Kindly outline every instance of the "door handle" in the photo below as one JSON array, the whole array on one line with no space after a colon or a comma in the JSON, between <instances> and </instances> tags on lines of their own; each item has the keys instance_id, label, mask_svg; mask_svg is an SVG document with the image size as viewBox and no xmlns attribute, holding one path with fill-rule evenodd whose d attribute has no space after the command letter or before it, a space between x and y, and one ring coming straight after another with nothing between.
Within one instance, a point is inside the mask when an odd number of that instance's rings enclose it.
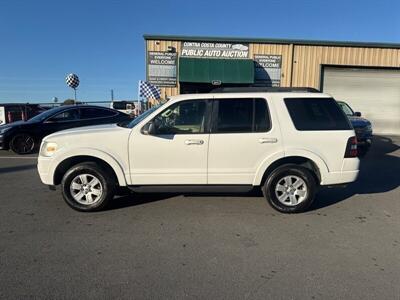
<instances>
[{"instance_id":1,"label":"door handle","mask_svg":"<svg viewBox=\"0 0 400 300\"><path fill-rule=\"evenodd\" d=\"M259 141L259 143L275 143L279 140L276 138L260 138Z\"/></svg>"},{"instance_id":2,"label":"door handle","mask_svg":"<svg viewBox=\"0 0 400 300\"><path fill-rule=\"evenodd\" d=\"M185 140L185 144L188 145L200 145L204 144L204 141L202 140Z\"/></svg>"}]
</instances>

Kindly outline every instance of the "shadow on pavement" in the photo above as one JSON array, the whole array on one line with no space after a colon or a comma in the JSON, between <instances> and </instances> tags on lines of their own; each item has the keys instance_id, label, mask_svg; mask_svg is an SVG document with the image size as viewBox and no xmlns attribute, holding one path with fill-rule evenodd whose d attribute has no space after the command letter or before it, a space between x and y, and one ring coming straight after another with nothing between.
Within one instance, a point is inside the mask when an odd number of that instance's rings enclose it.
<instances>
[{"instance_id":1,"label":"shadow on pavement","mask_svg":"<svg viewBox=\"0 0 400 300\"><path fill-rule=\"evenodd\" d=\"M119 197L115 197L111 203L106 210L111 210L123 208L132 206L136 206L149 203L168 199L176 196L180 194L168 194L164 193L150 194L136 194L127 192L127 194Z\"/></svg>"},{"instance_id":2,"label":"shadow on pavement","mask_svg":"<svg viewBox=\"0 0 400 300\"><path fill-rule=\"evenodd\" d=\"M361 159L360 172L359 177L356 182L350 184L343 188L322 188L310 209L314 210L330 206L345 200L356 194L370 194L387 192L395 189L400 186L400 157L391 154L400 148L400 145L395 144L391 138L380 136L375 136L373 140L373 144L366 156ZM109 208L110 210L139 205L167 199L181 194L164 194L130 194L116 198L114 200ZM233 198L244 197L262 197L261 190L257 188L248 193L236 194L229 194L213 193L189 195L192 196L228 196Z\"/></svg>"},{"instance_id":3,"label":"shadow on pavement","mask_svg":"<svg viewBox=\"0 0 400 300\"><path fill-rule=\"evenodd\" d=\"M384 193L395 189L400 186L400 157L392 154L397 150L400 149L399 145L395 144L391 138L380 136L374 136L372 147L365 157L361 159L359 176L356 182L350 184L344 188L325 188L321 190L310 210L326 207L345 200L356 194L367 194Z\"/></svg>"},{"instance_id":4,"label":"shadow on pavement","mask_svg":"<svg viewBox=\"0 0 400 300\"><path fill-rule=\"evenodd\" d=\"M35 164L29 164L31 165L26 165L16 166L0 168L0 174L2 174L16 172L28 170L35 169L37 168L37 165Z\"/></svg>"}]
</instances>

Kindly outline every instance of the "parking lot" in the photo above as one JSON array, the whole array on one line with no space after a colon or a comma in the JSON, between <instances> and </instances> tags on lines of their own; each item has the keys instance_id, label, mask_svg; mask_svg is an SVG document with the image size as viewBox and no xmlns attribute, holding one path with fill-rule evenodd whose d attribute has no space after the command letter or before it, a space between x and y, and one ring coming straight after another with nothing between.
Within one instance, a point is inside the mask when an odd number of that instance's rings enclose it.
<instances>
[{"instance_id":1,"label":"parking lot","mask_svg":"<svg viewBox=\"0 0 400 300\"><path fill-rule=\"evenodd\" d=\"M108 210L89 214L73 211L63 201L59 191L51 191L41 184L37 173L35 156L18 156L0 150L0 298L86 298L107 299L114 298L157 299L298 299L400 299L400 137L376 137L371 151L362 161L359 180L345 188L322 189L309 213L291 215L280 214L273 210L257 191L243 195L134 195L117 198Z\"/></svg>"}]
</instances>

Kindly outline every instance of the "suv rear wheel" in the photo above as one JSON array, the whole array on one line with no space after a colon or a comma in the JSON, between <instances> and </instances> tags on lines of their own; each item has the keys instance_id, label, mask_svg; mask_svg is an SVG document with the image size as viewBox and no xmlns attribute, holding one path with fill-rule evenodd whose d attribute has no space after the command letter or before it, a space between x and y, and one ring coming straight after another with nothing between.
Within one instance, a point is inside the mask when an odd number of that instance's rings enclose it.
<instances>
[{"instance_id":1,"label":"suv rear wheel","mask_svg":"<svg viewBox=\"0 0 400 300\"><path fill-rule=\"evenodd\" d=\"M315 197L316 189L316 183L314 178L310 171L306 168L295 164L287 164L279 167L272 172L267 179L264 185L263 190L264 195L273 208L284 213L296 213L304 211L311 205Z\"/></svg>"},{"instance_id":2,"label":"suv rear wheel","mask_svg":"<svg viewBox=\"0 0 400 300\"><path fill-rule=\"evenodd\" d=\"M116 184L113 175L97 164L93 162L88 162L76 165L69 169L64 176L61 183L63 197L67 204L76 210L88 212L101 210L111 201L114 195Z\"/></svg>"}]
</instances>

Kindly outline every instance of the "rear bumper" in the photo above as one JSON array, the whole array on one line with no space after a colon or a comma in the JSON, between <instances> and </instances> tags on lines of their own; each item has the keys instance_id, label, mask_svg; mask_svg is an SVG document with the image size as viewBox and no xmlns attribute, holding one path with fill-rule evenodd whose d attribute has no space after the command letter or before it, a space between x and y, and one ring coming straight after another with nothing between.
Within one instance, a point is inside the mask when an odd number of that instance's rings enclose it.
<instances>
[{"instance_id":1,"label":"rear bumper","mask_svg":"<svg viewBox=\"0 0 400 300\"><path fill-rule=\"evenodd\" d=\"M359 173L359 169L360 161L358 158L344 158L343 161L341 171L334 172L330 172L326 173L321 182L321 185L338 185L353 182L357 179Z\"/></svg>"},{"instance_id":2,"label":"rear bumper","mask_svg":"<svg viewBox=\"0 0 400 300\"><path fill-rule=\"evenodd\" d=\"M321 183L321 185L339 185L348 183L353 182L357 179L359 173L359 169L354 171L334 172L329 172Z\"/></svg>"}]
</instances>

